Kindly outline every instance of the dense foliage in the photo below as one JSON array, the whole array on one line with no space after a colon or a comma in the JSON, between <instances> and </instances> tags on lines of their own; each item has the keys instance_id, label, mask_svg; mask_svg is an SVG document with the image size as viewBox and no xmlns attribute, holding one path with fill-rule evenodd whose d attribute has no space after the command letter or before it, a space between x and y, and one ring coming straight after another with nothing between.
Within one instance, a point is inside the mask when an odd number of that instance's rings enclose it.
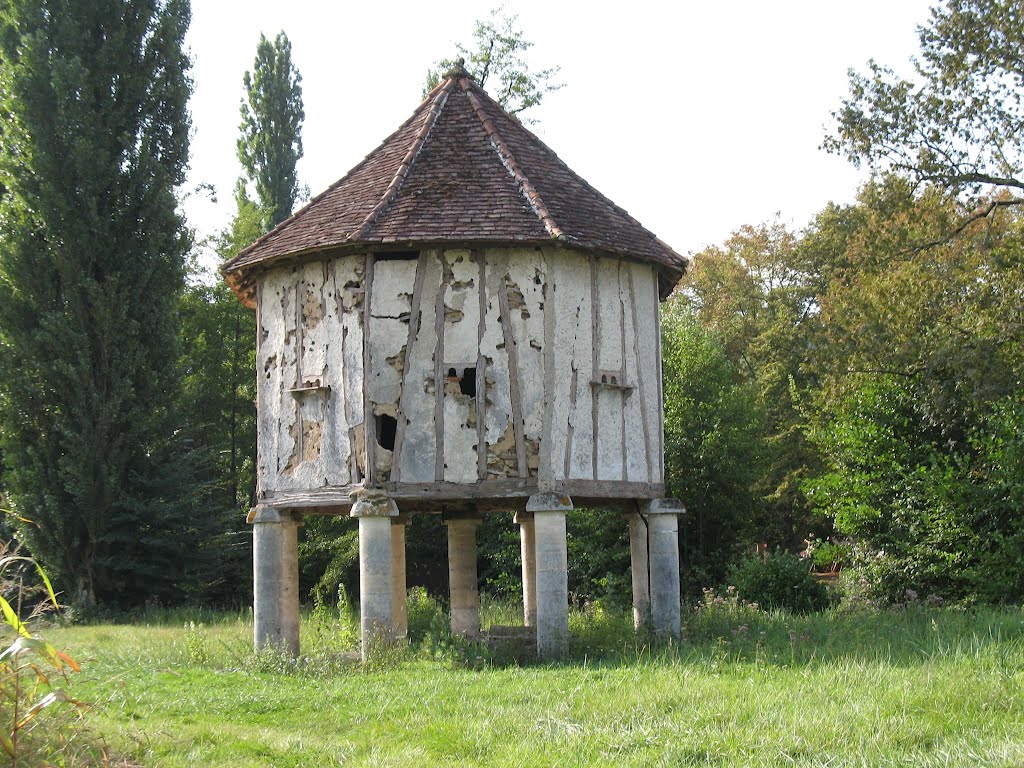
<instances>
[{"instance_id":1,"label":"dense foliage","mask_svg":"<svg viewBox=\"0 0 1024 768\"><path fill-rule=\"evenodd\" d=\"M1020 11L1012 0L944 0L920 31L921 52L910 80L876 64L852 79L826 147L876 171L851 205L826 205L802 230L774 222L740 227L725 243L701 251L662 312L666 489L688 506L680 527L684 595L730 581L739 585L797 570L784 554L748 560L756 547L796 553L807 538L842 551L871 599L900 603L910 594L995 602L1024 600L1024 222L1021 212ZM250 556L244 513L255 501L255 317L224 286L185 261L192 242L175 207L188 153L188 60L181 48L190 13L187 0L0 0L0 417L5 493L23 519L19 534L80 603L200 598L224 603L248 600ZM252 70L244 75L235 218L211 242L220 260L229 259L291 213L302 194L295 167L302 154L302 92L288 37L260 38ZM629 602L627 527L616 511L578 510L568 519L570 592L576 604L610 606ZM513 113L533 108L553 89L557 69L531 70L525 55L530 47L514 17L495 12L476 24L473 45L459 48L469 70ZM357 535L350 519L317 518L302 533L302 590L324 604L357 592ZM488 515L478 531L480 584L493 595L516 596L521 588L518 532L509 515ZM408 531L409 581L443 597L447 584L445 528L438 516L422 515ZM444 60L429 76L432 83L454 62Z\"/></svg>"},{"instance_id":2,"label":"dense foliage","mask_svg":"<svg viewBox=\"0 0 1024 768\"><path fill-rule=\"evenodd\" d=\"M186 106L191 90L183 41L190 15L188 0L137 3L129 0L21 0L0 5L0 178L4 191L0 204L0 377L4 383L0 405L6 488L24 522L20 533L54 576L82 604L115 599L126 602L177 595L196 574L195 541L204 538L205 517L196 505L199 489L181 425L174 411L177 310L190 238L176 209L175 189L183 182L188 159L189 119Z\"/></svg>"}]
</instances>

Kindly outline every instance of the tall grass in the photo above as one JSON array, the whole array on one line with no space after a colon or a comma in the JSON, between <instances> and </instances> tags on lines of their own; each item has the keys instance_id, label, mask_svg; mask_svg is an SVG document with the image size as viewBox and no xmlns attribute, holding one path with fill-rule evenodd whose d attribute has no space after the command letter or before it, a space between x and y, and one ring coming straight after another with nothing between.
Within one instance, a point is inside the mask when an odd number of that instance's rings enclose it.
<instances>
[{"instance_id":1,"label":"tall grass","mask_svg":"<svg viewBox=\"0 0 1024 768\"><path fill-rule=\"evenodd\" d=\"M805 616L763 611L735 600L711 598L684 614L682 641L661 644L633 630L630 613L594 604L571 611L572 642L568 658L544 664L449 637L440 605L419 594L411 601L410 636L416 636L409 648L374 665L359 664L349 628L356 618L351 606L303 615L303 659L297 663L253 655L248 614L149 623L68 627L57 635L88 661L83 689L111 703L99 714L106 735L145 764L250 766L367 765L644 765L967 766L1024 764L1024 614L1016 610L909 607L899 611L830 612ZM521 623L520 605L482 600L482 625Z\"/></svg>"}]
</instances>

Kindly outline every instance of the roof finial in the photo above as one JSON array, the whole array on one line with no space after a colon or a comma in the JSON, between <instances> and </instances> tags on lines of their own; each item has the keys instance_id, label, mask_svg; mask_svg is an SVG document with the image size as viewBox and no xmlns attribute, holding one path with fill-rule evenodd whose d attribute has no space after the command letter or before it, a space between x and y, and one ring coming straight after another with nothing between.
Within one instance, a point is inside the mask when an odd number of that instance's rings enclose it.
<instances>
[{"instance_id":1,"label":"roof finial","mask_svg":"<svg viewBox=\"0 0 1024 768\"><path fill-rule=\"evenodd\" d=\"M453 78L454 79L460 79L466 77L472 77L465 67L465 61L463 57L459 57L445 75L445 79Z\"/></svg>"}]
</instances>

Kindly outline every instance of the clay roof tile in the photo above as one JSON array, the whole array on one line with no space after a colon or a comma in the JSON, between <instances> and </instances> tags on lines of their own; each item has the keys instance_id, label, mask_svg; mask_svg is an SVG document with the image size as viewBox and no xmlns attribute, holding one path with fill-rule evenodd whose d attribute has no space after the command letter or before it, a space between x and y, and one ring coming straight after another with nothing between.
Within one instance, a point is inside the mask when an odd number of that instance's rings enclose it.
<instances>
[{"instance_id":1,"label":"clay roof tile","mask_svg":"<svg viewBox=\"0 0 1024 768\"><path fill-rule=\"evenodd\" d=\"M496 103L457 65L399 128L346 175L221 267L224 278L245 303L253 305L253 275L258 269L280 259L333 247L392 242L466 243L471 242L564 243L580 249L654 262L659 269L662 296L667 295L686 269L687 261L572 171L550 148Z\"/></svg>"}]
</instances>

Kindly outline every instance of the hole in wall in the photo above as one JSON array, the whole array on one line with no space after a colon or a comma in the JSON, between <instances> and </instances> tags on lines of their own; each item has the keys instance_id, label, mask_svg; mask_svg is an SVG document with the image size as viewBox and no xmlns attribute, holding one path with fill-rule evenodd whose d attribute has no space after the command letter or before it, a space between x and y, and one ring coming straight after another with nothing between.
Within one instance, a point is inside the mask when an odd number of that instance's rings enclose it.
<instances>
[{"instance_id":1,"label":"hole in wall","mask_svg":"<svg viewBox=\"0 0 1024 768\"><path fill-rule=\"evenodd\" d=\"M390 451L394 451L397 425L397 419L387 414L376 415L376 437L379 447Z\"/></svg>"},{"instance_id":2,"label":"hole in wall","mask_svg":"<svg viewBox=\"0 0 1024 768\"><path fill-rule=\"evenodd\" d=\"M476 396L476 367L468 367L464 369L460 382L460 389L463 394L472 397Z\"/></svg>"}]
</instances>

